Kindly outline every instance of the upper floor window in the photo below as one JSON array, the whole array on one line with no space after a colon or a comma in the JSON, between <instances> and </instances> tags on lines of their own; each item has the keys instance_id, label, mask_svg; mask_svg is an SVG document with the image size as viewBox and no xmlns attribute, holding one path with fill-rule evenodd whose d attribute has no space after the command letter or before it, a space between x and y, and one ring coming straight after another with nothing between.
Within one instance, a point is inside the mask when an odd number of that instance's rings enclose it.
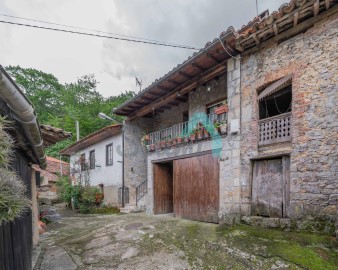
<instances>
[{"instance_id":1,"label":"upper floor window","mask_svg":"<svg viewBox=\"0 0 338 270\"><path fill-rule=\"evenodd\" d=\"M80 155L80 161L81 171L85 171L86 169L86 157L85 153L84 153Z\"/></svg>"},{"instance_id":2,"label":"upper floor window","mask_svg":"<svg viewBox=\"0 0 338 270\"><path fill-rule=\"evenodd\" d=\"M113 165L113 143L106 145L106 166L110 166Z\"/></svg>"},{"instance_id":3,"label":"upper floor window","mask_svg":"<svg viewBox=\"0 0 338 270\"><path fill-rule=\"evenodd\" d=\"M89 165L90 169L95 169L95 150L91 150L89 153Z\"/></svg>"},{"instance_id":4,"label":"upper floor window","mask_svg":"<svg viewBox=\"0 0 338 270\"><path fill-rule=\"evenodd\" d=\"M291 112L292 108L292 94L291 75L290 75L283 78L272 84L259 93L258 97L259 105L259 119L264 119Z\"/></svg>"}]
</instances>

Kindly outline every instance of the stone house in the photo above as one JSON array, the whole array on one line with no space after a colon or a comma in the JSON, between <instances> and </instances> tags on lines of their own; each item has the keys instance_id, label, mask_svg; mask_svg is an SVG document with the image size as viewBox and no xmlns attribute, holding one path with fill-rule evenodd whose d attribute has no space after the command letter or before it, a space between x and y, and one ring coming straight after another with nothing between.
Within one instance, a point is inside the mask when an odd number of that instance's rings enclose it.
<instances>
[{"instance_id":1,"label":"stone house","mask_svg":"<svg viewBox=\"0 0 338 270\"><path fill-rule=\"evenodd\" d=\"M254 223L266 226L312 226L311 221L321 230L331 232L333 222L336 218L338 189L338 159L337 154L338 126L337 95L338 85L338 53L336 46L338 39L338 6L335 0L294 0L270 14L267 10L237 31L231 27L212 42L208 42L205 47L114 111L118 115L126 116L125 133L125 183L129 190L129 208L144 207L149 214L172 213L179 217L202 221L231 224L242 220L250 224ZM229 107L227 112L220 112L223 107Z\"/></svg>"},{"instance_id":2,"label":"stone house","mask_svg":"<svg viewBox=\"0 0 338 270\"><path fill-rule=\"evenodd\" d=\"M119 125L111 125L92 133L80 140L76 142L60 152L63 155L70 156L70 177L76 182L85 185L95 186L99 188L104 195L104 203L108 205L118 205L118 193L122 186L122 127Z\"/></svg>"}]
</instances>

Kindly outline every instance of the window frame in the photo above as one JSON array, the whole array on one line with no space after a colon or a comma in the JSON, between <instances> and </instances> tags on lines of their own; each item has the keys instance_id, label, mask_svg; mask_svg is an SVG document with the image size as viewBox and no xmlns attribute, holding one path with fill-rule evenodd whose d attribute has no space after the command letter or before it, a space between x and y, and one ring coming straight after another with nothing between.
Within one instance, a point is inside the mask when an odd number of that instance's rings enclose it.
<instances>
[{"instance_id":1,"label":"window frame","mask_svg":"<svg viewBox=\"0 0 338 270\"><path fill-rule=\"evenodd\" d=\"M106 166L112 166L114 162L112 161L114 160L113 157L113 143L110 143L106 145ZM111 161L109 158L109 148L112 150L110 150L111 156Z\"/></svg>"},{"instance_id":2,"label":"window frame","mask_svg":"<svg viewBox=\"0 0 338 270\"><path fill-rule=\"evenodd\" d=\"M89 152L89 169L91 170L95 169L95 149L94 149L90 151Z\"/></svg>"},{"instance_id":3,"label":"window frame","mask_svg":"<svg viewBox=\"0 0 338 270\"><path fill-rule=\"evenodd\" d=\"M80 156L80 167L81 171L85 171L86 169L86 163L85 165L86 159L86 154L84 153L83 152Z\"/></svg>"}]
</instances>

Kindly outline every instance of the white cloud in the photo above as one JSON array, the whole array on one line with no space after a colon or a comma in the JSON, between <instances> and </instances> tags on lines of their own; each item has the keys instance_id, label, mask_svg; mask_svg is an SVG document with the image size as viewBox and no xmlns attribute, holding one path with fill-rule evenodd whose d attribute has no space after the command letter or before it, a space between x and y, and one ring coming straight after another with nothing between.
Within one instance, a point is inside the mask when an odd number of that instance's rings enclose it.
<instances>
[{"instance_id":1,"label":"white cloud","mask_svg":"<svg viewBox=\"0 0 338 270\"><path fill-rule=\"evenodd\" d=\"M0 8L5 14L71 25L129 35L200 47L204 46L207 41L212 40L231 25L237 28L246 23L256 15L255 0L243 0L239 1L227 0L158 0L104 0L100 1L82 0L29 0L0 0ZM115 95L125 90L139 91L135 84L135 75L142 79L145 87L165 74L193 53L188 50L162 47L127 42L68 34L36 29L0 24L1 46L0 55L1 65L19 65L25 67L31 67L54 74L62 82L73 82L78 77L85 74L94 73L99 83L98 90L105 96ZM285 0L259 0L260 11L267 9L276 10ZM11 20L2 16L1 19Z\"/></svg>"}]
</instances>

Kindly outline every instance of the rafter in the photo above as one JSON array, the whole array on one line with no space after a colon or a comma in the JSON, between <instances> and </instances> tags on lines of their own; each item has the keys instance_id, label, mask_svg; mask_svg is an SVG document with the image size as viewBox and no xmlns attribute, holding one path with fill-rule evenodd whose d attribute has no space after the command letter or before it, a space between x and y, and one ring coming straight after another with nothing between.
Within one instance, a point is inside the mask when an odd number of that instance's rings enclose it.
<instances>
[{"instance_id":1,"label":"rafter","mask_svg":"<svg viewBox=\"0 0 338 270\"><path fill-rule=\"evenodd\" d=\"M205 70L204 68L195 63L190 64L195 68L202 72L206 71Z\"/></svg>"},{"instance_id":2,"label":"rafter","mask_svg":"<svg viewBox=\"0 0 338 270\"><path fill-rule=\"evenodd\" d=\"M221 61L214 57L212 54L207 52L206 55L206 56L214 61L214 62L218 63L222 62Z\"/></svg>"},{"instance_id":3,"label":"rafter","mask_svg":"<svg viewBox=\"0 0 338 270\"><path fill-rule=\"evenodd\" d=\"M181 71L178 71L178 74L187 79L192 79L192 76L189 75Z\"/></svg>"}]
</instances>

